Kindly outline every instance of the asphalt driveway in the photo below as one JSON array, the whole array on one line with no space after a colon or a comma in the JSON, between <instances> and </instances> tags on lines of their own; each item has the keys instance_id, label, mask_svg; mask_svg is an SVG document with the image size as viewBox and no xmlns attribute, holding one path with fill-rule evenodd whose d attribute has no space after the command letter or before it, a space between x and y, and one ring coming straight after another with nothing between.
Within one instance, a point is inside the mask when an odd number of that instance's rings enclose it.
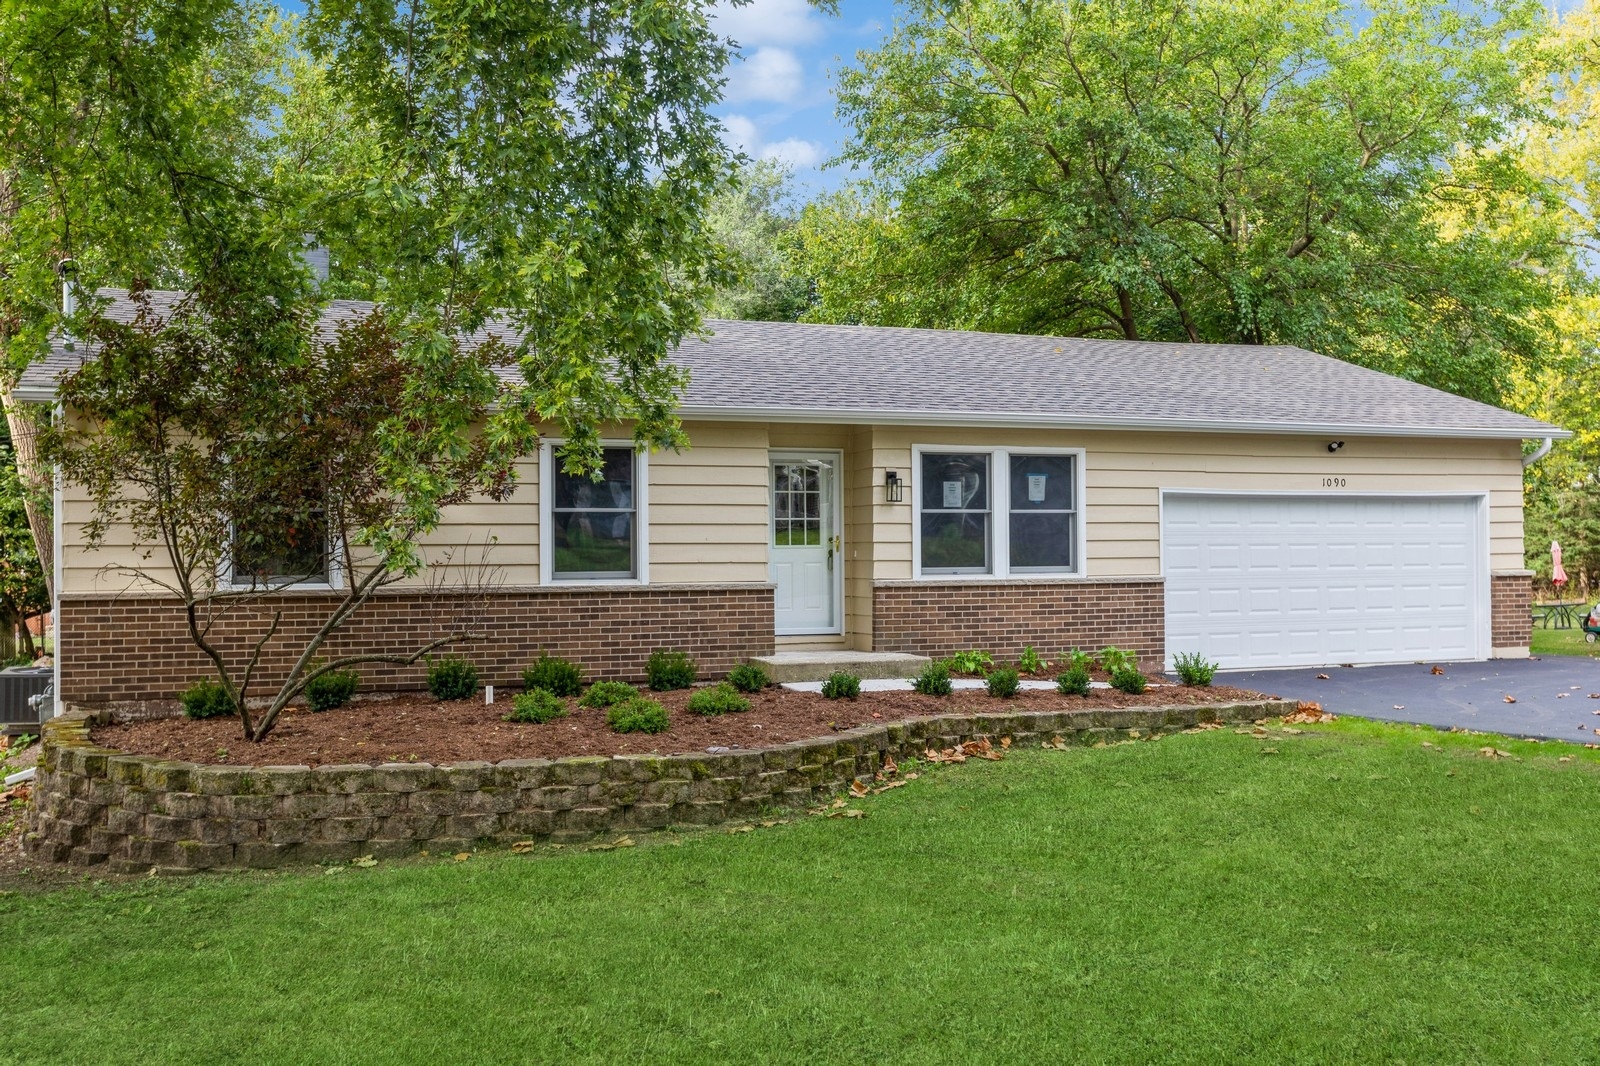
<instances>
[{"instance_id":1,"label":"asphalt driveway","mask_svg":"<svg viewBox=\"0 0 1600 1066\"><path fill-rule=\"evenodd\" d=\"M1540 658L1437 664L1444 673L1433 675L1431 663L1351 668L1334 667L1218 673L1217 681L1295 699L1315 701L1333 713L1388 720L1591 743L1600 742L1600 699L1589 694L1600 694L1600 659L1552 656Z\"/></svg>"}]
</instances>

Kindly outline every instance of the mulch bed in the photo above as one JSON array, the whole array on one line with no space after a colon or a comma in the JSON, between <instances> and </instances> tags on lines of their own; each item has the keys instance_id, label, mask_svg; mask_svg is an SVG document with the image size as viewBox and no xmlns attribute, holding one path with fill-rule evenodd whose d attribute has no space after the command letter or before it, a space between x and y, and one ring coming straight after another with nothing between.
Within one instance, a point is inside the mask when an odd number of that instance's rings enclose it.
<instances>
[{"instance_id":1,"label":"mulch bed","mask_svg":"<svg viewBox=\"0 0 1600 1066\"><path fill-rule=\"evenodd\" d=\"M703 752L712 747L746 750L815 737L858 726L943 714L1037 712L1238 702L1263 698L1258 693L1229 687L1191 688L1175 686L1150 689L1138 696L1098 689L1085 698L1027 690L1008 700L993 699L980 691L958 691L950 697L925 696L910 692L864 692L858 700L828 700L817 694L771 688L751 697L751 711L707 719L684 708L689 691L651 694L668 709L671 728L662 734L613 734L605 723L605 711L571 706L571 716L544 724L514 724L501 719L510 710L510 692L490 707L477 700L442 702L418 694L361 700L321 714L293 706L262 744L244 741L237 719L156 719L98 727L93 732L94 742L120 750L199 763L239 765L309 765L398 762L450 763L467 760Z\"/></svg>"}]
</instances>

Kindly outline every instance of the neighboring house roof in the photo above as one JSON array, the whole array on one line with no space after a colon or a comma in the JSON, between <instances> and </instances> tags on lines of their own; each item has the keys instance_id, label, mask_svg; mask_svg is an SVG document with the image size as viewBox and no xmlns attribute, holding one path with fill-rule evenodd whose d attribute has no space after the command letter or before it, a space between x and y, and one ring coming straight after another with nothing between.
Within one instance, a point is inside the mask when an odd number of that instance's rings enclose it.
<instances>
[{"instance_id":1,"label":"neighboring house roof","mask_svg":"<svg viewBox=\"0 0 1600 1066\"><path fill-rule=\"evenodd\" d=\"M707 337L686 339L672 358L691 374L680 408L684 418L847 423L1199 430L1307 434L1349 434L1520 439L1571 435L1550 424L1295 347L1141 342L882 327L710 320ZM59 375L82 364L85 353L58 345L23 374L18 391L24 399L49 400ZM332 301L323 314L324 330L371 311L368 302ZM124 292L105 290L114 299L105 314L129 321L135 312ZM171 307L178 293L151 294L155 308Z\"/></svg>"}]
</instances>

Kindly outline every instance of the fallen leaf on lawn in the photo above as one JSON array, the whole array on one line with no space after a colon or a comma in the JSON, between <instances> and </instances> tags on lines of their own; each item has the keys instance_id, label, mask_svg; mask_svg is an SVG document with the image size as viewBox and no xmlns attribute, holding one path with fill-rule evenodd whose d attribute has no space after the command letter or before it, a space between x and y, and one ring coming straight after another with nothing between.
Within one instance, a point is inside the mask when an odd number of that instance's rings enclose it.
<instances>
[{"instance_id":1,"label":"fallen leaf on lawn","mask_svg":"<svg viewBox=\"0 0 1600 1066\"><path fill-rule=\"evenodd\" d=\"M469 852L461 852L454 854L453 861L458 862L463 862L469 860L471 856Z\"/></svg>"},{"instance_id":2,"label":"fallen leaf on lawn","mask_svg":"<svg viewBox=\"0 0 1600 1066\"><path fill-rule=\"evenodd\" d=\"M1057 735L1044 744L1044 747L1056 750L1066 750L1069 746L1061 736Z\"/></svg>"},{"instance_id":3,"label":"fallen leaf on lawn","mask_svg":"<svg viewBox=\"0 0 1600 1066\"><path fill-rule=\"evenodd\" d=\"M378 860L373 856L369 854L356 858L351 861L352 866L363 868L370 868L378 865Z\"/></svg>"},{"instance_id":4,"label":"fallen leaf on lawn","mask_svg":"<svg viewBox=\"0 0 1600 1066\"><path fill-rule=\"evenodd\" d=\"M729 834L738 833L745 833L752 832L754 828L753 826L747 824L732 827L728 829Z\"/></svg>"},{"instance_id":5,"label":"fallen leaf on lawn","mask_svg":"<svg viewBox=\"0 0 1600 1066\"><path fill-rule=\"evenodd\" d=\"M853 796L859 797L867 795L871 791L869 786L858 780L851 782L850 791Z\"/></svg>"},{"instance_id":6,"label":"fallen leaf on lawn","mask_svg":"<svg viewBox=\"0 0 1600 1066\"><path fill-rule=\"evenodd\" d=\"M1290 735L1303 735L1305 731L1290 727L1286 727L1281 731L1285 734Z\"/></svg>"},{"instance_id":7,"label":"fallen leaf on lawn","mask_svg":"<svg viewBox=\"0 0 1600 1066\"><path fill-rule=\"evenodd\" d=\"M1316 679L1323 680L1330 679L1329 675L1324 673L1320 673L1316 675Z\"/></svg>"},{"instance_id":8,"label":"fallen leaf on lawn","mask_svg":"<svg viewBox=\"0 0 1600 1066\"><path fill-rule=\"evenodd\" d=\"M1503 702L1509 704L1513 704L1517 703L1516 698L1508 694L1503 697Z\"/></svg>"},{"instance_id":9,"label":"fallen leaf on lawn","mask_svg":"<svg viewBox=\"0 0 1600 1066\"><path fill-rule=\"evenodd\" d=\"M836 809L842 808L846 806L847 801L842 798L837 798L831 803L831 808Z\"/></svg>"},{"instance_id":10,"label":"fallen leaf on lawn","mask_svg":"<svg viewBox=\"0 0 1600 1066\"><path fill-rule=\"evenodd\" d=\"M1186 732L1198 732L1221 729L1226 727L1223 722L1215 720L1198 721L1191 730L1186 730Z\"/></svg>"},{"instance_id":11,"label":"fallen leaf on lawn","mask_svg":"<svg viewBox=\"0 0 1600 1066\"><path fill-rule=\"evenodd\" d=\"M343 867L329 867L324 870L324 874L327 875L342 873L344 869Z\"/></svg>"},{"instance_id":12,"label":"fallen leaf on lawn","mask_svg":"<svg viewBox=\"0 0 1600 1066\"><path fill-rule=\"evenodd\" d=\"M1478 753L1482 756L1493 759L1508 758L1512 757L1511 753L1487 745L1486 747L1480 748Z\"/></svg>"},{"instance_id":13,"label":"fallen leaf on lawn","mask_svg":"<svg viewBox=\"0 0 1600 1066\"><path fill-rule=\"evenodd\" d=\"M1444 671L1441 666L1436 665L1432 667L1431 674L1434 675L1443 675Z\"/></svg>"},{"instance_id":14,"label":"fallen leaf on lawn","mask_svg":"<svg viewBox=\"0 0 1600 1066\"><path fill-rule=\"evenodd\" d=\"M863 818L867 817L867 813L865 810L855 809L851 809L843 812L845 818Z\"/></svg>"},{"instance_id":15,"label":"fallen leaf on lawn","mask_svg":"<svg viewBox=\"0 0 1600 1066\"><path fill-rule=\"evenodd\" d=\"M780 825L787 824L788 820L786 819L763 821L759 823L761 828L771 828Z\"/></svg>"},{"instance_id":16,"label":"fallen leaf on lawn","mask_svg":"<svg viewBox=\"0 0 1600 1066\"><path fill-rule=\"evenodd\" d=\"M921 775L917 772L911 772L906 775L904 779L908 781L917 779Z\"/></svg>"},{"instance_id":17,"label":"fallen leaf on lawn","mask_svg":"<svg viewBox=\"0 0 1600 1066\"><path fill-rule=\"evenodd\" d=\"M872 790L875 794L903 786L908 782L902 781L892 781Z\"/></svg>"},{"instance_id":18,"label":"fallen leaf on lawn","mask_svg":"<svg viewBox=\"0 0 1600 1066\"><path fill-rule=\"evenodd\" d=\"M1234 732L1237 735L1255 735L1255 731L1250 729L1235 729Z\"/></svg>"},{"instance_id":19,"label":"fallen leaf on lawn","mask_svg":"<svg viewBox=\"0 0 1600 1066\"><path fill-rule=\"evenodd\" d=\"M1284 724L1313 724L1336 721L1338 716L1324 711L1319 703L1307 701L1302 701L1297 704L1296 712L1285 716L1280 720Z\"/></svg>"},{"instance_id":20,"label":"fallen leaf on lawn","mask_svg":"<svg viewBox=\"0 0 1600 1066\"><path fill-rule=\"evenodd\" d=\"M633 847L635 844L631 837L625 836L613 842L613 846L619 848Z\"/></svg>"},{"instance_id":21,"label":"fallen leaf on lawn","mask_svg":"<svg viewBox=\"0 0 1600 1066\"><path fill-rule=\"evenodd\" d=\"M891 754L885 754L883 766L881 772L885 775L892 775L898 772L898 766Z\"/></svg>"},{"instance_id":22,"label":"fallen leaf on lawn","mask_svg":"<svg viewBox=\"0 0 1600 1066\"><path fill-rule=\"evenodd\" d=\"M1001 749L1009 749L1012 743L1012 739L1010 736L1006 736L1001 739Z\"/></svg>"},{"instance_id":23,"label":"fallen leaf on lawn","mask_svg":"<svg viewBox=\"0 0 1600 1066\"><path fill-rule=\"evenodd\" d=\"M1573 757L1569 756L1562 756L1558 758L1558 763L1564 763L1572 761Z\"/></svg>"},{"instance_id":24,"label":"fallen leaf on lawn","mask_svg":"<svg viewBox=\"0 0 1600 1066\"><path fill-rule=\"evenodd\" d=\"M1276 748L1264 748L1260 750L1260 754L1278 754L1279 750Z\"/></svg>"},{"instance_id":25,"label":"fallen leaf on lawn","mask_svg":"<svg viewBox=\"0 0 1600 1066\"><path fill-rule=\"evenodd\" d=\"M512 844L511 849L514 853L527 853L532 851L535 846L535 841L531 840L516 841Z\"/></svg>"}]
</instances>

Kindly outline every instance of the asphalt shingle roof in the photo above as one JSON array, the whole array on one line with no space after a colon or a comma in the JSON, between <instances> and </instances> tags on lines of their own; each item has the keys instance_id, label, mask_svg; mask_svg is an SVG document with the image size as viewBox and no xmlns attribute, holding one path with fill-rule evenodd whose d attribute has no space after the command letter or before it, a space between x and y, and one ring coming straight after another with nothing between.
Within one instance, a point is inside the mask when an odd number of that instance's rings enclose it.
<instances>
[{"instance_id":1,"label":"asphalt shingle roof","mask_svg":"<svg viewBox=\"0 0 1600 1066\"><path fill-rule=\"evenodd\" d=\"M749 418L758 420L1050 426L1519 438L1569 435L1546 423L1295 347L1137 342L899 328L712 320L706 323L709 337L686 339L673 358L691 374L681 407L685 417ZM59 346L23 374L19 389L26 398L47 399L59 375L81 364L85 353ZM324 330L369 311L371 304L334 300L323 313ZM105 313L125 322L135 313L125 294L109 292L115 299ZM152 300L157 308L169 307L178 294L161 293Z\"/></svg>"}]
</instances>

